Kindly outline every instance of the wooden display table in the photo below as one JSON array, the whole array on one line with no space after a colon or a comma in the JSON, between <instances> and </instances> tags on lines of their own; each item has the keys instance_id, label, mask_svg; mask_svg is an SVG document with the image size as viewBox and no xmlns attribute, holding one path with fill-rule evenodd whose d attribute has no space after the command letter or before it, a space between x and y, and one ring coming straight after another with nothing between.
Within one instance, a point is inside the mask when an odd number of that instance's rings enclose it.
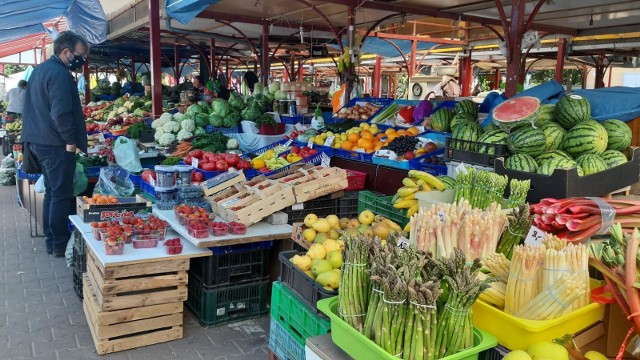
<instances>
[{"instance_id":1,"label":"wooden display table","mask_svg":"<svg viewBox=\"0 0 640 360\"><path fill-rule=\"evenodd\" d=\"M195 238L188 233L188 229L184 226L179 224L173 210L160 210L153 206L153 214L168 222L173 229L192 244L200 248L204 248L222 246L243 244L267 241L288 239L291 238L292 226L287 224L283 225L272 225L262 221L247 227L246 235L236 235L228 234L224 236L216 237L210 235L206 238ZM217 216L214 221L224 221Z\"/></svg>"},{"instance_id":2,"label":"wooden display table","mask_svg":"<svg viewBox=\"0 0 640 360\"><path fill-rule=\"evenodd\" d=\"M69 217L84 238L87 250L87 270L83 278L83 307L98 354L105 354L183 338L183 303L187 298L188 272L191 258L211 255L211 250L198 248L182 238L183 250L180 255L167 255L163 246L159 244L156 248L136 249L130 244L125 244L124 255L106 255L104 244L94 238L89 226L81 221L77 215ZM166 239L180 237L171 230L167 232Z\"/></svg>"}]
</instances>

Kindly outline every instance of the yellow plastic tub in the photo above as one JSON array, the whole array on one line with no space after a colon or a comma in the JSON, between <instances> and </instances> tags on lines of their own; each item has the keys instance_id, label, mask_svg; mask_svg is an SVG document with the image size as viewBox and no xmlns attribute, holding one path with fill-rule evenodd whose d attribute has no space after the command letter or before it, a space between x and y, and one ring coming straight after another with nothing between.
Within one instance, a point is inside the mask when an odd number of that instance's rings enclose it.
<instances>
[{"instance_id":1,"label":"yellow plastic tub","mask_svg":"<svg viewBox=\"0 0 640 360\"><path fill-rule=\"evenodd\" d=\"M526 350L528 346L534 343L545 341L550 341L556 338L560 338L566 334L574 334L589 327L602 319L605 312L605 304L593 303L558 318L549 320L528 320L515 317L477 299L473 306L473 321L476 326L496 336L499 344L511 350ZM592 279L592 288L597 285Z\"/></svg>"}]
</instances>

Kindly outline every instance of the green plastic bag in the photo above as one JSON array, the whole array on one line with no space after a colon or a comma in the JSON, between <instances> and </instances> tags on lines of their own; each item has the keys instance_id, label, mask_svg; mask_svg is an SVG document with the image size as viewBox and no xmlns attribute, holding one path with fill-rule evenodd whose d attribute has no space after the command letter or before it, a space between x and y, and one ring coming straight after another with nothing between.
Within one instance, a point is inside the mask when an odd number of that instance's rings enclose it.
<instances>
[{"instance_id":1,"label":"green plastic bag","mask_svg":"<svg viewBox=\"0 0 640 360\"><path fill-rule=\"evenodd\" d=\"M73 180L73 184L74 196L77 196L82 193L87 189L88 184L88 180L84 172L84 166L80 163L76 161L76 166Z\"/></svg>"}]
</instances>

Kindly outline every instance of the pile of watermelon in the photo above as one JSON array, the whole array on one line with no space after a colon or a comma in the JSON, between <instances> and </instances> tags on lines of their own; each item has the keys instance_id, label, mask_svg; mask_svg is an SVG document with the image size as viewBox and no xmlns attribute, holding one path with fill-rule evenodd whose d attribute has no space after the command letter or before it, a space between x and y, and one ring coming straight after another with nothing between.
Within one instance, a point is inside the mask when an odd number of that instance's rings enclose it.
<instances>
[{"instance_id":1,"label":"pile of watermelon","mask_svg":"<svg viewBox=\"0 0 640 360\"><path fill-rule=\"evenodd\" d=\"M465 99L457 103L453 110L442 108L433 113L431 117L431 126L433 130L443 132L451 132L451 138L455 140L463 140L471 142L477 142L484 132L478 122L478 107L473 101ZM477 151L475 144L452 141L450 143L451 148L469 151Z\"/></svg>"},{"instance_id":2,"label":"pile of watermelon","mask_svg":"<svg viewBox=\"0 0 640 360\"><path fill-rule=\"evenodd\" d=\"M538 99L525 97L514 98L496 107L493 113L493 124L502 130L489 130L480 139L487 143L494 139L500 143L506 143L512 155L505 160L505 167L512 170L550 175L557 169L577 168L578 174L584 176L596 173L627 163L627 157L621 152L631 145L632 132L627 124L619 120L609 120L599 123L591 118L590 104L587 100L577 95L564 96L556 105L539 105ZM485 136L491 132L490 138Z\"/></svg>"}]
</instances>

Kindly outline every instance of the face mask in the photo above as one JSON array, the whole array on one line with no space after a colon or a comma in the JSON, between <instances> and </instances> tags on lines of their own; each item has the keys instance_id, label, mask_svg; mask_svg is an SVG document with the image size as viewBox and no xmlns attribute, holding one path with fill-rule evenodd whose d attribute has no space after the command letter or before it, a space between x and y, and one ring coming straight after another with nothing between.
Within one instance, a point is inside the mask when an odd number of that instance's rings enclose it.
<instances>
[{"instance_id":1,"label":"face mask","mask_svg":"<svg viewBox=\"0 0 640 360\"><path fill-rule=\"evenodd\" d=\"M77 70L81 68L85 62L85 59L81 56L75 55L72 51L73 59L69 60L67 57L67 59L69 62L69 69L72 70Z\"/></svg>"}]
</instances>

